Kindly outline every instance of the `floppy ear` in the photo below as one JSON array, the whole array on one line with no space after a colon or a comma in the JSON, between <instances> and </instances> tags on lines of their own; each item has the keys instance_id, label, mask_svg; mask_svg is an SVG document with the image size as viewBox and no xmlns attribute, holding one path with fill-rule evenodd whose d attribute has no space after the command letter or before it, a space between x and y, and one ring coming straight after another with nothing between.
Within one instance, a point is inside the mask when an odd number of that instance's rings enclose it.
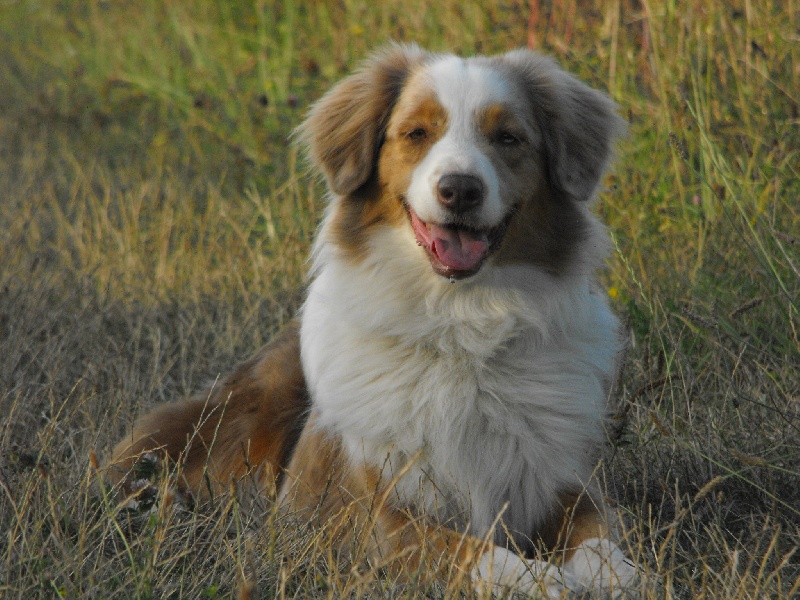
<instances>
[{"instance_id":1,"label":"floppy ear","mask_svg":"<svg viewBox=\"0 0 800 600\"><path fill-rule=\"evenodd\" d=\"M323 173L331 190L340 195L350 194L366 183L374 169L390 114L412 66L423 59L424 53L416 46L392 45L368 59L357 72L339 83L312 107L305 121L296 132L298 139L306 146L313 165Z\"/></svg>"},{"instance_id":2,"label":"floppy ear","mask_svg":"<svg viewBox=\"0 0 800 600\"><path fill-rule=\"evenodd\" d=\"M590 200L594 197L601 180L613 156L613 146L616 139L626 132L626 123L616 112L617 105L602 93L591 88L560 68L550 59L527 50L516 50L503 55L502 60L511 65L514 71L523 77L525 88L532 106L536 107L536 119L543 132L551 184L576 200Z\"/></svg>"}]
</instances>

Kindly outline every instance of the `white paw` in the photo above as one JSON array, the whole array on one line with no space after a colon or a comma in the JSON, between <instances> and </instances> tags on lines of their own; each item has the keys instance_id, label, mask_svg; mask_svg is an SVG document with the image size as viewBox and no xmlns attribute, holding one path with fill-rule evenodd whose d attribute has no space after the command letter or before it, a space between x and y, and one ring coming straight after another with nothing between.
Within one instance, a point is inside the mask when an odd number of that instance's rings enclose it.
<instances>
[{"instance_id":1,"label":"white paw","mask_svg":"<svg viewBox=\"0 0 800 600\"><path fill-rule=\"evenodd\" d=\"M572 574L585 589L608 592L613 597L619 597L627 590L637 588L640 581L641 570L623 554L619 547L608 539L592 538L581 543L576 549L573 555L566 563L565 570Z\"/></svg>"},{"instance_id":2,"label":"white paw","mask_svg":"<svg viewBox=\"0 0 800 600\"><path fill-rule=\"evenodd\" d=\"M496 547L483 555L479 563L472 572L472 578L477 587L488 586L496 591L511 590L537 598L563 598L568 592L578 592L584 589L578 578L548 562L536 560L526 560L501 547Z\"/></svg>"}]
</instances>

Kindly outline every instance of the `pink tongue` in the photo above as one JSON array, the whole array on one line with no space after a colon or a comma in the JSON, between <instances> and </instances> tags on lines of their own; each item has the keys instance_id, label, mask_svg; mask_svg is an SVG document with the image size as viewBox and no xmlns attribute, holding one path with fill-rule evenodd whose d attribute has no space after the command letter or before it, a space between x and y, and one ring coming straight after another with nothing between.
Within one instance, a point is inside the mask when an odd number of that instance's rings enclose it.
<instances>
[{"instance_id":1,"label":"pink tongue","mask_svg":"<svg viewBox=\"0 0 800 600\"><path fill-rule=\"evenodd\" d=\"M429 233L431 240L430 247L432 252L444 266L456 270L471 270L477 267L487 251L489 243L486 235L459 229L454 229L437 225L432 225Z\"/></svg>"}]
</instances>

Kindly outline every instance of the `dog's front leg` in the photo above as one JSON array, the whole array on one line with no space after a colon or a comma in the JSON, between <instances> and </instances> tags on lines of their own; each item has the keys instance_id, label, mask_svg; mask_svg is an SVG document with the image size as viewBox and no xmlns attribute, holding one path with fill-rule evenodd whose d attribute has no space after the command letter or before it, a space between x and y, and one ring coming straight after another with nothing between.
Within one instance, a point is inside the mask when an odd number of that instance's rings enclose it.
<instances>
[{"instance_id":1,"label":"dog's front leg","mask_svg":"<svg viewBox=\"0 0 800 600\"><path fill-rule=\"evenodd\" d=\"M414 574L419 568L458 585L458 578L470 579L475 589L492 591L511 590L537 597L560 598L568 591L583 590L581 582L569 571L547 562L525 559L492 543L442 525L395 504L395 496L383 486L379 473L364 465L348 460L339 440L316 428L313 414L309 420L288 466L281 493L281 501L295 518L315 520L326 527L330 535L330 542L351 553L351 559L358 560L368 559L374 566L383 566L401 577Z\"/></svg>"},{"instance_id":2,"label":"dog's front leg","mask_svg":"<svg viewBox=\"0 0 800 600\"><path fill-rule=\"evenodd\" d=\"M621 549L611 539L611 529L608 525L605 507L585 490L577 494L564 494L561 499L564 512L563 522L556 528L551 529L551 548L562 557L563 571L576 586L575 590L591 590L615 598L636 589L640 585L641 569L625 556ZM553 534L556 530L555 540L553 544Z\"/></svg>"}]
</instances>

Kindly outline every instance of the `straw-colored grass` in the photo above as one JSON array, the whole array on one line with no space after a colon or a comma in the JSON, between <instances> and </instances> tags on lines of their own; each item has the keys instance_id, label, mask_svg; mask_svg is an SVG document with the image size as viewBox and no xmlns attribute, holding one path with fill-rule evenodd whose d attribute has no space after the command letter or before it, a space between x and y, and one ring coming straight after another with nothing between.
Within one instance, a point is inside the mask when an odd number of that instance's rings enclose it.
<instances>
[{"instance_id":1,"label":"straw-colored grass","mask_svg":"<svg viewBox=\"0 0 800 600\"><path fill-rule=\"evenodd\" d=\"M276 516L269 498L250 497L240 490L189 510L169 501L166 488L149 511L119 507L102 482L102 460L137 415L155 403L185 398L258 348L295 313L302 299L306 253L322 208L322 192L287 139L311 102L374 47L388 40L415 41L434 50L492 53L531 43L618 101L632 128L598 208L612 229L617 249L606 276L607 290L626 321L630 341L624 371L611 401L614 411L601 475L622 519L628 551L662 577L663 592L686 598L787 598L800 594L800 298L800 5L792 0L662 2L616 0L504 2L353 1L333 2L165 0L161 2L70 2L15 0L0 3L0 568L0 598L161 598L403 596L471 594L457 581L434 581L429 573L412 573L402 586L387 575L340 564L321 531Z\"/></svg>"}]
</instances>

